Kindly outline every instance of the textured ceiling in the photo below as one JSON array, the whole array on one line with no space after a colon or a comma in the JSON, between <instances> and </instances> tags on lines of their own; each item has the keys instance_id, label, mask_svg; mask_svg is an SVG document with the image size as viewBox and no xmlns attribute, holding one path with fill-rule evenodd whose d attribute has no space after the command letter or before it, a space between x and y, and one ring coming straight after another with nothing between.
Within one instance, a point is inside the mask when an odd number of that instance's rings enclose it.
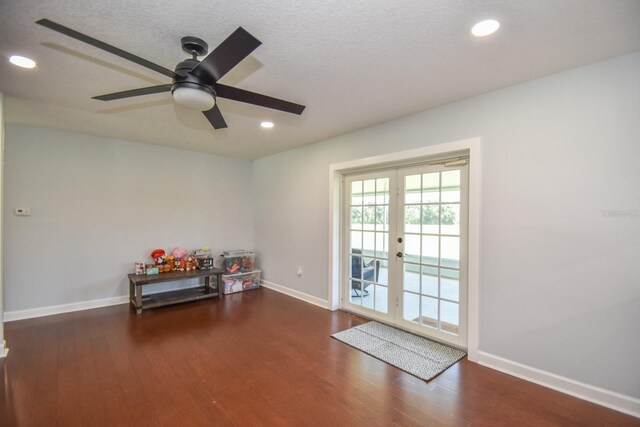
<instances>
[{"instance_id":1,"label":"textured ceiling","mask_svg":"<svg viewBox=\"0 0 640 427\"><path fill-rule=\"evenodd\" d=\"M18 69L4 60L0 61L0 91L6 93L6 120L245 158L257 158L577 66L640 50L640 0L400 0L312 1L308 0L196 1L139 0L131 1L13 0L0 3L0 55L21 54L34 58L39 66L32 70ZM166 77L33 23L45 17L172 69L184 57L179 40L187 34L205 39L212 49L240 25L264 43L220 82L296 102L308 106L301 117L223 99L218 102L230 128L214 132L202 114L176 106L167 93L105 103L90 98L95 95L170 82ZM496 18L503 24L499 32L482 40L471 37L468 30L475 22L488 18ZM257 125L262 120L274 120L276 127L266 131Z\"/></svg>"}]
</instances>

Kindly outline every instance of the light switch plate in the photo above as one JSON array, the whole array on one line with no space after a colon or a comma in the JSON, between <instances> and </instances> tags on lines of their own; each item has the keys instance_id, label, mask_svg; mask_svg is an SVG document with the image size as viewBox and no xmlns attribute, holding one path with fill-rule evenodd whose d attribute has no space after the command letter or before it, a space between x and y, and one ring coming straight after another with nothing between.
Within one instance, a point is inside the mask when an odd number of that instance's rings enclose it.
<instances>
[{"instance_id":1,"label":"light switch plate","mask_svg":"<svg viewBox=\"0 0 640 427\"><path fill-rule=\"evenodd\" d=\"M15 215L18 216L30 216L30 208L15 208L14 211Z\"/></svg>"}]
</instances>

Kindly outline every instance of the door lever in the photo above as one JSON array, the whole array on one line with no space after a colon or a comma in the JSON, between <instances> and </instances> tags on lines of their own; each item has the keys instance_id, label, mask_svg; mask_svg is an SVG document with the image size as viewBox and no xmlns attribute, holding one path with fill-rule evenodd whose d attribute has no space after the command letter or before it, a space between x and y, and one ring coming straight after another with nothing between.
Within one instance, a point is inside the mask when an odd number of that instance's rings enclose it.
<instances>
[{"instance_id":1,"label":"door lever","mask_svg":"<svg viewBox=\"0 0 640 427\"><path fill-rule=\"evenodd\" d=\"M397 252L396 256L400 258L404 257L403 256L403 253L401 252Z\"/></svg>"}]
</instances>

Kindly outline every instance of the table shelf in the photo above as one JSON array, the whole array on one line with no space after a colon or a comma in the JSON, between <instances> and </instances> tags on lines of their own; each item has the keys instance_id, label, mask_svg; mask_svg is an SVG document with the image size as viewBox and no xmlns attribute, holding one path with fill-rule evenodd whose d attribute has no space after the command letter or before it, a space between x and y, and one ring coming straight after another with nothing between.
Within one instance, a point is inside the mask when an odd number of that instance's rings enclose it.
<instances>
[{"instance_id":1,"label":"table shelf","mask_svg":"<svg viewBox=\"0 0 640 427\"><path fill-rule=\"evenodd\" d=\"M137 314L141 314L142 310L145 309L198 300L220 297L221 293L221 280L222 270L216 269L209 270L181 271L170 272L153 275L142 275L130 274L128 275L130 286L130 302L136 310ZM201 286L143 295L142 290L143 285L185 280L204 277L204 286ZM216 286L212 288L211 283L211 277L215 277Z\"/></svg>"}]
</instances>

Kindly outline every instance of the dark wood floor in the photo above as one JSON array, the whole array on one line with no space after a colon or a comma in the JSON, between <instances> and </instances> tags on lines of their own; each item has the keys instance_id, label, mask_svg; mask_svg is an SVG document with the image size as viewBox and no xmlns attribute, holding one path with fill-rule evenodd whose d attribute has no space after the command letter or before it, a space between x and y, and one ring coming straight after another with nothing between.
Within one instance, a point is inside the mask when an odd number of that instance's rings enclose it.
<instances>
[{"instance_id":1,"label":"dark wood floor","mask_svg":"<svg viewBox=\"0 0 640 427\"><path fill-rule=\"evenodd\" d=\"M4 379L0 394L0 425L5 426L263 425L401 426L430 425L616 425L640 425L639 420L463 360L432 381L427 383L330 338L330 334L367 321L343 312L330 312L266 289L261 289L222 298L147 311L138 317L125 305L7 323L4 332L11 352L2 363Z\"/></svg>"}]
</instances>

